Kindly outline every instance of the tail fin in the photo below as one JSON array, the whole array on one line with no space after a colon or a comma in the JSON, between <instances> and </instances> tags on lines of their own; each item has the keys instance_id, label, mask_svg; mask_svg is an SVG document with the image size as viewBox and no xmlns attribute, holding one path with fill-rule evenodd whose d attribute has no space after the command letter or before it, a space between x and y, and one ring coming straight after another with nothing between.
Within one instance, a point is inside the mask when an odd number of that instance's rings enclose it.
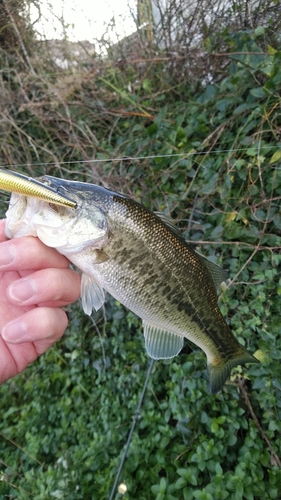
<instances>
[{"instance_id":1,"label":"tail fin","mask_svg":"<svg viewBox=\"0 0 281 500\"><path fill-rule=\"evenodd\" d=\"M210 382L209 384L210 392L214 394L220 390L226 381L232 369L233 368L238 365L248 363L259 363L258 359L253 356L245 349L241 345L239 351L229 359L219 358L214 361L208 365L209 377Z\"/></svg>"}]
</instances>

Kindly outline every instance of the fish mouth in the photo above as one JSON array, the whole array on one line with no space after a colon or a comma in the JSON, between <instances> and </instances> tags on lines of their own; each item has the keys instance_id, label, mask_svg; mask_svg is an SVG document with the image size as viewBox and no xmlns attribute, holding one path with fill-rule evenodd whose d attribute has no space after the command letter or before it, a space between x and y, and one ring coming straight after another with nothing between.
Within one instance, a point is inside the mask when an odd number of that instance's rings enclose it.
<instances>
[{"instance_id":1,"label":"fish mouth","mask_svg":"<svg viewBox=\"0 0 281 500\"><path fill-rule=\"evenodd\" d=\"M0 189L14 193L18 193L27 196L33 197L43 201L46 201L55 205L59 205L66 208L77 209L77 203L66 195L58 192L52 187L47 185L39 180L26 176L23 174L4 169L0 169Z\"/></svg>"}]
</instances>

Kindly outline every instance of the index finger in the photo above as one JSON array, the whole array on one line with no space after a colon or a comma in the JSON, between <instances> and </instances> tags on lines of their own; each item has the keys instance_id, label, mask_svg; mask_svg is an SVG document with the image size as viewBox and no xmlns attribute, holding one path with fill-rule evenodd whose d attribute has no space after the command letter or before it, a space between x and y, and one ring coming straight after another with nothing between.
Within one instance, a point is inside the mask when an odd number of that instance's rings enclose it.
<instances>
[{"instance_id":1,"label":"index finger","mask_svg":"<svg viewBox=\"0 0 281 500\"><path fill-rule=\"evenodd\" d=\"M1 271L15 271L36 270L48 268L68 268L70 263L68 259L59 253L53 248L48 247L45 245L36 237L28 236L5 241L4 239L0 244L1 245L0 256L0 267Z\"/></svg>"}]
</instances>

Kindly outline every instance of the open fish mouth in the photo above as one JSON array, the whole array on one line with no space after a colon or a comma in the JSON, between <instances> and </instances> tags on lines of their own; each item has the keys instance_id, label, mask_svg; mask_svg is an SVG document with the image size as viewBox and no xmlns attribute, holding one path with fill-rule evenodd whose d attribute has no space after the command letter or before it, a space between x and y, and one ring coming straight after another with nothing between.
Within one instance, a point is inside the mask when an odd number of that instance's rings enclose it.
<instances>
[{"instance_id":1,"label":"open fish mouth","mask_svg":"<svg viewBox=\"0 0 281 500\"><path fill-rule=\"evenodd\" d=\"M65 207L75 209L77 205L77 203L66 195L58 194L56 190L33 178L8 170L0 169L0 189L15 193L21 194L27 196L37 198L37 199Z\"/></svg>"}]
</instances>

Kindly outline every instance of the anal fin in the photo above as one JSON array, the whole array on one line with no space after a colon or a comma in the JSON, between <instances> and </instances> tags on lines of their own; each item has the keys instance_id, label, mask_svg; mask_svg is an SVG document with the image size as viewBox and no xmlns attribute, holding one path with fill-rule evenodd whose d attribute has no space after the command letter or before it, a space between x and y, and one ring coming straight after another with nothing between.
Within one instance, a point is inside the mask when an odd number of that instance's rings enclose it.
<instances>
[{"instance_id":1,"label":"anal fin","mask_svg":"<svg viewBox=\"0 0 281 500\"><path fill-rule=\"evenodd\" d=\"M148 353L151 358L156 359L167 359L171 358L175 356L180 352L183 347L184 342L184 338L180 336L143 321L145 342L145 346Z\"/></svg>"}]
</instances>

